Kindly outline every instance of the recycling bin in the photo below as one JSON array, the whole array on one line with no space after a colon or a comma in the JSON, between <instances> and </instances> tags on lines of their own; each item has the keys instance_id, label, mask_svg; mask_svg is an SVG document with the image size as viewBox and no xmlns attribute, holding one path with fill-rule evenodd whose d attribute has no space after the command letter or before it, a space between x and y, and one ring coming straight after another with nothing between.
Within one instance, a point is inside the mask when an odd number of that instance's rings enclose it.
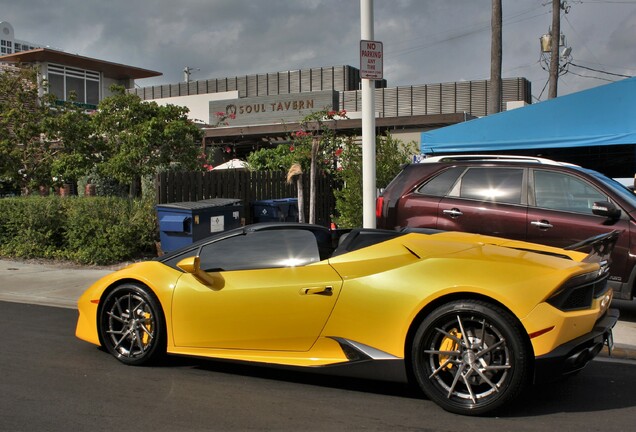
<instances>
[{"instance_id":1,"label":"recycling bin","mask_svg":"<svg viewBox=\"0 0 636 432\"><path fill-rule=\"evenodd\" d=\"M255 201L252 205L253 222L298 222L298 198L284 198L282 199L272 199Z\"/></svg>"},{"instance_id":2,"label":"recycling bin","mask_svg":"<svg viewBox=\"0 0 636 432\"><path fill-rule=\"evenodd\" d=\"M160 234L161 248L163 252L170 252L198 241L216 233L242 226L244 222L244 212L241 200L236 199L216 198L192 202L183 202L157 205L156 208Z\"/></svg>"}]
</instances>

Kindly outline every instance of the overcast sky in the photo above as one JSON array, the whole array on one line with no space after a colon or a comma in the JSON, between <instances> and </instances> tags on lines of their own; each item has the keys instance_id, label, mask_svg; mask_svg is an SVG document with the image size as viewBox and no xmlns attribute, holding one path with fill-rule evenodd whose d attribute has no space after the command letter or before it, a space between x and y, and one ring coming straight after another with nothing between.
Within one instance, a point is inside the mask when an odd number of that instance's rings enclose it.
<instances>
[{"instance_id":1,"label":"overcast sky","mask_svg":"<svg viewBox=\"0 0 636 432\"><path fill-rule=\"evenodd\" d=\"M0 20L13 24L16 38L61 49L67 52L162 72L163 76L136 82L142 86L183 82L183 69L187 66L196 69L190 77L195 80L336 65L359 66L360 0L56 0L0 0ZM374 38L384 43L384 76L390 87L409 85L486 79L490 78L490 36L491 0L374 0ZM570 11L562 17L561 29L572 49L572 59L568 71L559 81L559 96L624 78L595 71L631 76L636 74L636 1L618 0L566 0ZM525 77L531 81L533 97L546 100L548 73L541 68L539 39L551 26L551 0L503 0L503 77Z\"/></svg>"}]
</instances>

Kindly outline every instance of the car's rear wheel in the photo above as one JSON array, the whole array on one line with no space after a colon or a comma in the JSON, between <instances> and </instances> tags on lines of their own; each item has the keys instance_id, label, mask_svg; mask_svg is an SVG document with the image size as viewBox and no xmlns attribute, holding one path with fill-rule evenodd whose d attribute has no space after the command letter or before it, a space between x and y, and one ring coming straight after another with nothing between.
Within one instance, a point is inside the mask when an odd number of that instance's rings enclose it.
<instances>
[{"instance_id":1,"label":"car's rear wheel","mask_svg":"<svg viewBox=\"0 0 636 432\"><path fill-rule=\"evenodd\" d=\"M451 302L438 308L426 317L417 330L412 349L412 362L414 375L420 387L428 397L447 411L467 415L477 415L492 411L511 401L521 393L529 379L531 362L529 349L519 325L511 314L502 308L482 301L467 300Z\"/></svg>"},{"instance_id":2,"label":"car's rear wheel","mask_svg":"<svg viewBox=\"0 0 636 432\"><path fill-rule=\"evenodd\" d=\"M106 349L121 362L132 365L138 365L156 360L165 353L165 327L163 314L159 302L147 288L136 284L123 284L109 293L104 300L99 319L100 338Z\"/></svg>"}]
</instances>

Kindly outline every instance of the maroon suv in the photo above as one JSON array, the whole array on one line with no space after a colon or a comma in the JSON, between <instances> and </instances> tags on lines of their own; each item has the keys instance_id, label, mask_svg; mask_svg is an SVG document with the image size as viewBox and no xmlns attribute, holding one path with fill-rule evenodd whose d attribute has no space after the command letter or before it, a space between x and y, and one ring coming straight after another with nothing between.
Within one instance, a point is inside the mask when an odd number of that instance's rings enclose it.
<instances>
[{"instance_id":1,"label":"maroon suv","mask_svg":"<svg viewBox=\"0 0 636 432\"><path fill-rule=\"evenodd\" d=\"M477 156L463 155L430 158L421 163L407 165L387 187L378 199L376 215L378 228L397 229L412 227L473 232L563 247L568 246L598 234L616 230L622 232L612 255L610 283L614 290L617 298L630 299L635 295L636 263L636 195L623 185L597 172L572 165L543 159L507 156Z\"/></svg>"}]
</instances>

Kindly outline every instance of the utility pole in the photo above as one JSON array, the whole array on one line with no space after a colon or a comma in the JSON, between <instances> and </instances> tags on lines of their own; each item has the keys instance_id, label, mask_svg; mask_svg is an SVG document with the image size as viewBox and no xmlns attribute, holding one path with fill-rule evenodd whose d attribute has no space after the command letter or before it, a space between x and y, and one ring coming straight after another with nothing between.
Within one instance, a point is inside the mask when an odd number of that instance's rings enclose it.
<instances>
[{"instance_id":1,"label":"utility pole","mask_svg":"<svg viewBox=\"0 0 636 432\"><path fill-rule=\"evenodd\" d=\"M488 113L493 114L501 111L501 93L502 79L501 75L502 63L502 0L492 0L491 36L491 66L490 89L490 94L488 106Z\"/></svg>"},{"instance_id":2,"label":"utility pole","mask_svg":"<svg viewBox=\"0 0 636 432\"><path fill-rule=\"evenodd\" d=\"M560 46L560 12L562 8L561 0L552 0L552 16L551 39L550 68L549 71L549 84L548 99L557 98L557 91L559 71L560 66L559 62L560 52L559 54Z\"/></svg>"}]
</instances>

